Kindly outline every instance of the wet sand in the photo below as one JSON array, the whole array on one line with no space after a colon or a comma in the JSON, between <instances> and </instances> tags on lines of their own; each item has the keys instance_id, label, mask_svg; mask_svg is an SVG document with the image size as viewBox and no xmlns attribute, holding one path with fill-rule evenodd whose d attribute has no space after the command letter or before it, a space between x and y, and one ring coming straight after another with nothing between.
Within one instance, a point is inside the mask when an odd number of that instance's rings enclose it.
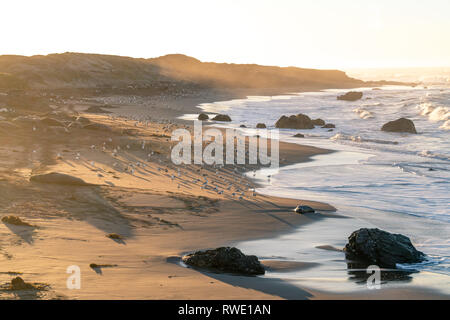
<instances>
[{"instance_id":1,"label":"wet sand","mask_svg":"<svg viewBox=\"0 0 450 320\"><path fill-rule=\"evenodd\" d=\"M256 184L241 174L254 168L240 166L236 173L231 167L218 168L192 165L175 166L170 161L170 132L176 128L192 129L184 122L162 117L157 107L138 115L134 110L137 106L115 106L106 109L111 113L85 113L87 108L101 105L72 100L70 106L56 106L50 116L62 122L63 126L50 126L42 122L28 119L7 119L1 129L0 215L14 215L29 223L31 227L0 223L0 284L5 285L19 274L25 281L49 285L45 291L16 291L0 290L0 298L41 299L281 299L361 298L365 296L332 294L295 286L282 280L257 277L246 277L202 272L180 266L179 259L186 252L228 245L239 241L268 237L293 231L301 225L314 222L335 215L333 206L323 203L255 195L251 190ZM312 147L280 143L280 156L283 166L307 160L312 156L330 151ZM31 176L49 172L65 173L82 179L93 186L78 186L29 182ZM73 264L81 268L81 290L67 290L67 268ZM307 261L290 264L270 261L266 265L274 270L312 269L316 266ZM317 214L297 215L292 210L300 202L318 210ZM409 294L394 292L390 297L395 298L412 296L425 298L436 296L426 291L413 291ZM87 119L88 124L101 124L91 129L83 128L76 116ZM368 298L389 297L381 293L369 293ZM170 116L178 115L181 110L175 109ZM128 120L132 115L142 121ZM116 238L107 237L110 233L118 234ZM92 264L106 266L93 269ZM203 183L206 177L208 181L207 188Z\"/></svg>"}]
</instances>

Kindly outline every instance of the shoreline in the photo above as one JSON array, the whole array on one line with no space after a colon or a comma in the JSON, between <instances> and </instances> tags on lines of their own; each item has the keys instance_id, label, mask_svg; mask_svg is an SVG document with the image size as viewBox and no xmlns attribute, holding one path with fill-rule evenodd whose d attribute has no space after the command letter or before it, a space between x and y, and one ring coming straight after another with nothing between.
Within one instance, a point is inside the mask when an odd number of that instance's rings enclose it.
<instances>
[{"instance_id":1,"label":"shoreline","mask_svg":"<svg viewBox=\"0 0 450 320\"><path fill-rule=\"evenodd\" d=\"M398 286L390 287L385 288L379 293L355 289L350 292L328 291L313 289L314 286L310 287L311 292L315 292L317 296L312 299L354 299L356 294L361 299L399 299L398 296L400 293L405 296L405 299L448 299L450 296L443 292L433 286L433 278L430 283L419 285L409 285L405 288L403 283ZM275 233L275 234L269 237L262 237L259 239L274 239L281 235L286 235L290 234L305 223L301 223L291 230L287 230ZM308 159L284 165L280 165L280 168L289 165L301 164L305 162L314 161L313 159ZM296 299L290 295L289 290L282 293L278 294L284 296L288 299ZM320 148L328 151L323 154L332 154L340 150L326 149ZM336 215L343 218L347 217L337 212ZM233 241L232 244L237 244L242 243L242 241ZM311 143L306 146L315 147ZM326 216L325 218L335 217L337 216ZM256 185L258 180L253 179ZM302 289L307 289L305 285ZM282 280L280 279L271 279L272 280ZM437 273L435 276L440 277ZM322 247L326 247L329 245L325 245ZM423 276L420 280L423 281ZM298 270L302 269L300 266ZM420 271L421 273L426 271ZM443 280L445 281L445 276Z\"/></svg>"},{"instance_id":2,"label":"shoreline","mask_svg":"<svg viewBox=\"0 0 450 320\"><path fill-rule=\"evenodd\" d=\"M12 214L37 227L32 229L0 223L0 260L5 269L0 271L0 283L9 281L11 271L21 275L24 280L50 284L52 290L22 298L39 299L57 298L70 299L180 299L189 297L200 299L238 298L273 299L274 295L247 288L239 289L229 284L216 282L212 294L210 278L193 270L174 265L167 260L186 251L199 250L222 245L231 241L253 239L290 229L311 219L291 212L299 201L258 195L254 197L246 191L245 200L239 201L227 191L222 196L194 182L206 175L210 181L225 188L225 181L233 181L234 188L244 189L249 180L225 167L218 175L210 167L182 166L182 177L177 177L177 169L168 161L167 124L154 122L149 125L102 115L80 113L91 122L99 124L99 132L73 127L69 133L54 134L52 130L38 128L40 134L31 139L28 125L12 127L17 133L11 131L3 140L2 166L8 170L0 173L0 184L5 192L0 205L0 214ZM57 172L73 175L95 185L84 187L64 186L30 183L29 176L47 172ZM65 289L67 276L65 270L70 265L80 265L84 284L81 291ZM305 160L320 149L286 144L286 158L296 157L300 151ZM31 140L36 145L45 145L44 149L16 148ZM314 202L304 202L318 209L335 210L330 205ZM142 139L156 153L146 160L148 151L140 149ZM117 233L125 240L113 241L104 235ZM89 267L91 263L115 266L96 270ZM116 156L113 149L118 145L123 146ZM12 297L8 294L0 292L0 298ZM136 283L138 288L128 287L129 282ZM13 161L16 157L24 159L22 163ZM102 132L103 125L112 128ZM68 140L68 134L78 138ZM131 280L138 275L139 282Z\"/></svg>"},{"instance_id":3,"label":"shoreline","mask_svg":"<svg viewBox=\"0 0 450 320\"><path fill-rule=\"evenodd\" d=\"M88 131L74 127L69 134L78 138L72 142L67 134L54 135L53 131L44 131L30 140L28 132L19 128L19 133L4 142L5 158L0 159L5 170L0 173L0 182L6 192L8 203L2 203L1 214L12 213L40 227L32 230L16 228L0 223L0 260L8 271L20 272L24 279L48 283L53 289L42 296L31 296L32 299L60 298L65 299L316 299L327 298L330 294L292 285L281 279L219 275L181 267L172 261L186 252L205 249L252 239L270 238L297 230L300 226L335 216L333 206L323 203L259 195L253 197L246 193L244 201L239 201L227 191L223 196L201 187L198 182L206 177L223 189L230 183L243 190L254 183L242 175L226 168L219 172L210 167L181 166L181 177L168 159L169 147L167 132L185 124L175 124L176 120L152 121L148 124L94 113L84 113L89 106L83 103L74 103L72 110L94 122L110 127L112 131ZM80 188L33 184L28 182L29 175L54 171L75 175L97 186ZM280 158L286 158L285 165L311 160L311 156L332 151L314 147L280 142ZM80 266L83 277L82 290L69 290L65 287L67 276L66 267L74 264ZM298 215L291 211L300 201L324 213L311 215ZM279 265L271 268L286 269L316 268L306 261L295 266ZM23 141L31 141L36 144L43 143L50 148L34 150ZM157 107L138 116L143 120L148 116L154 118ZM117 232L124 240L114 241L104 235ZM113 266L97 270L88 266L93 263ZM0 283L10 279L10 274L0 273ZM111 112L123 116L117 107L113 105ZM123 148L114 155L113 149L119 145ZM149 149L141 150L142 140ZM14 162L14 158L25 159L20 163ZM54 110L68 110L64 105ZM149 150L155 151L154 155L147 157ZM57 153L62 153L62 159L58 159Z\"/></svg>"}]
</instances>

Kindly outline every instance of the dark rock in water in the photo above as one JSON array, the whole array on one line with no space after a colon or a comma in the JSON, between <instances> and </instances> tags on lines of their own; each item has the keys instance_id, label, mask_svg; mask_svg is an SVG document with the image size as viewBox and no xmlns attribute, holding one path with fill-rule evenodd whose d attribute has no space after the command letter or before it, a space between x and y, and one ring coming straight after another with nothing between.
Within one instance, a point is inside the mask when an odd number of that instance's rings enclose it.
<instances>
[{"instance_id":1,"label":"dark rock in water","mask_svg":"<svg viewBox=\"0 0 450 320\"><path fill-rule=\"evenodd\" d=\"M324 128L335 128L335 125L330 123L326 124L323 126L321 127Z\"/></svg>"},{"instance_id":2,"label":"dark rock in water","mask_svg":"<svg viewBox=\"0 0 450 320\"><path fill-rule=\"evenodd\" d=\"M103 124L97 123L94 123L86 125L82 128L90 130L105 131L109 132L113 130L108 126Z\"/></svg>"},{"instance_id":3,"label":"dark rock in water","mask_svg":"<svg viewBox=\"0 0 450 320\"><path fill-rule=\"evenodd\" d=\"M299 205L293 210L297 213L301 214L310 213L314 213L315 211L314 209L309 206L303 205Z\"/></svg>"},{"instance_id":4,"label":"dark rock in water","mask_svg":"<svg viewBox=\"0 0 450 320\"><path fill-rule=\"evenodd\" d=\"M311 119L306 115L302 114L297 114L299 115L292 115L288 117L283 115L276 123L275 126L277 128L301 129L312 129L315 127L314 126Z\"/></svg>"},{"instance_id":5,"label":"dark rock in water","mask_svg":"<svg viewBox=\"0 0 450 320\"><path fill-rule=\"evenodd\" d=\"M306 137L303 135L305 134L298 133L296 134L292 137L302 138Z\"/></svg>"},{"instance_id":6,"label":"dark rock in water","mask_svg":"<svg viewBox=\"0 0 450 320\"><path fill-rule=\"evenodd\" d=\"M325 125L325 121L319 118L317 119L312 120L313 125L317 126L321 126Z\"/></svg>"},{"instance_id":7,"label":"dark rock in water","mask_svg":"<svg viewBox=\"0 0 450 320\"><path fill-rule=\"evenodd\" d=\"M382 131L393 132L403 132L417 134L414 123L410 120L405 118L401 118L394 121L391 121L383 125L381 129Z\"/></svg>"},{"instance_id":8,"label":"dark rock in water","mask_svg":"<svg viewBox=\"0 0 450 320\"><path fill-rule=\"evenodd\" d=\"M238 249L234 247L222 247L212 250L200 251L184 256L182 260L188 265L195 267L208 269L214 271L225 272L246 275L261 275L265 273L264 267L260 263L257 257L253 255L248 256L244 254Z\"/></svg>"},{"instance_id":9,"label":"dark rock in water","mask_svg":"<svg viewBox=\"0 0 450 320\"><path fill-rule=\"evenodd\" d=\"M415 249L408 237L400 234L393 234L376 228L372 229L362 228L352 233L349 238L344 250L348 259L361 261L368 265L376 265L382 268L390 268L395 269L397 263L417 263L425 260L425 254Z\"/></svg>"},{"instance_id":10,"label":"dark rock in water","mask_svg":"<svg viewBox=\"0 0 450 320\"><path fill-rule=\"evenodd\" d=\"M225 115L219 114L215 116L212 120L217 121L230 122L232 121L230 117L227 115Z\"/></svg>"},{"instance_id":11,"label":"dark rock in water","mask_svg":"<svg viewBox=\"0 0 450 320\"><path fill-rule=\"evenodd\" d=\"M332 129L328 129L330 130L326 130L329 132L335 131Z\"/></svg>"},{"instance_id":12,"label":"dark rock in water","mask_svg":"<svg viewBox=\"0 0 450 320\"><path fill-rule=\"evenodd\" d=\"M51 173L43 174L39 175L35 175L30 178L30 181L33 182L43 183L54 184L73 185L74 186L86 186L91 185L82 180L82 179L65 174L53 172Z\"/></svg>"},{"instance_id":13,"label":"dark rock in water","mask_svg":"<svg viewBox=\"0 0 450 320\"><path fill-rule=\"evenodd\" d=\"M247 128L246 125L242 124L241 126L240 124L240 128Z\"/></svg>"},{"instance_id":14,"label":"dark rock in water","mask_svg":"<svg viewBox=\"0 0 450 320\"><path fill-rule=\"evenodd\" d=\"M362 98L363 94L362 92L361 92L352 91L348 92L343 95L337 97L337 100L354 101L358 100Z\"/></svg>"},{"instance_id":15,"label":"dark rock in water","mask_svg":"<svg viewBox=\"0 0 450 320\"><path fill-rule=\"evenodd\" d=\"M208 120L209 118L210 117L206 114L204 113L201 113L200 115L199 113L198 120L205 121L203 120Z\"/></svg>"},{"instance_id":16,"label":"dark rock in water","mask_svg":"<svg viewBox=\"0 0 450 320\"><path fill-rule=\"evenodd\" d=\"M256 126L256 128L266 128L266 125L263 123L258 123Z\"/></svg>"}]
</instances>

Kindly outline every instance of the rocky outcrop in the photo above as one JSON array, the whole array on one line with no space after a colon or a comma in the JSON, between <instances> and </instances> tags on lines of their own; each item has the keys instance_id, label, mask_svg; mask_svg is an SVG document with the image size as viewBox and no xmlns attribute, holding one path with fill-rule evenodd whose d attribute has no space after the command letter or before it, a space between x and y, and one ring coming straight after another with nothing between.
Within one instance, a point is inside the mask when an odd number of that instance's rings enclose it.
<instances>
[{"instance_id":1,"label":"rocky outcrop","mask_svg":"<svg viewBox=\"0 0 450 320\"><path fill-rule=\"evenodd\" d=\"M417 134L417 132L414 123L410 120L405 118L401 118L394 121L391 121L383 125L381 129L382 131L391 132L403 132Z\"/></svg>"},{"instance_id":2,"label":"rocky outcrop","mask_svg":"<svg viewBox=\"0 0 450 320\"><path fill-rule=\"evenodd\" d=\"M257 257L252 255L248 256L244 254L238 249L234 247L221 247L213 250L198 251L192 254L187 255L182 258L183 262L190 266L206 269L213 271L239 274L244 275L261 275L265 273L264 267L262 266Z\"/></svg>"},{"instance_id":3,"label":"rocky outcrop","mask_svg":"<svg viewBox=\"0 0 450 320\"><path fill-rule=\"evenodd\" d=\"M296 134L292 137L300 138L304 138L305 136L303 134L299 133Z\"/></svg>"},{"instance_id":4,"label":"rocky outcrop","mask_svg":"<svg viewBox=\"0 0 450 320\"><path fill-rule=\"evenodd\" d=\"M415 249L408 237L400 234L393 234L376 228L372 229L362 228L352 233L349 238L344 250L348 259L361 261L368 265L376 265L383 268L396 268L396 264L401 263L417 263L425 260L425 254Z\"/></svg>"},{"instance_id":5,"label":"rocky outcrop","mask_svg":"<svg viewBox=\"0 0 450 320\"><path fill-rule=\"evenodd\" d=\"M321 126L325 125L325 121L322 119L319 118L317 119L312 120L313 125L317 126Z\"/></svg>"},{"instance_id":6,"label":"rocky outcrop","mask_svg":"<svg viewBox=\"0 0 450 320\"><path fill-rule=\"evenodd\" d=\"M335 128L335 125L330 123L323 125L322 128Z\"/></svg>"},{"instance_id":7,"label":"rocky outcrop","mask_svg":"<svg viewBox=\"0 0 450 320\"><path fill-rule=\"evenodd\" d=\"M227 115L219 114L217 115L213 118L211 119L214 121L231 122L232 121L230 117Z\"/></svg>"},{"instance_id":8,"label":"rocky outcrop","mask_svg":"<svg viewBox=\"0 0 450 320\"><path fill-rule=\"evenodd\" d=\"M51 173L36 175L32 176L30 179L31 182L45 183L50 184L57 184L77 186L86 186L90 185L81 179L76 177L65 174L53 172Z\"/></svg>"},{"instance_id":9,"label":"rocky outcrop","mask_svg":"<svg viewBox=\"0 0 450 320\"><path fill-rule=\"evenodd\" d=\"M202 121L210 119L209 118L209 116L207 114L203 113L201 113L200 115L199 113L198 120Z\"/></svg>"},{"instance_id":10,"label":"rocky outcrop","mask_svg":"<svg viewBox=\"0 0 450 320\"><path fill-rule=\"evenodd\" d=\"M298 114L296 115L292 115L288 117L283 115L275 124L275 127L278 128L301 129L313 129L314 127L312 120L306 115L302 114Z\"/></svg>"},{"instance_id":11,"label":"rocky outcrop","mask_svg":"<svg viewBox=\"0 0 450 320\"><path fill-rule=\"evenodd\" d=\"M348 92L343 95L338 96L337 99L338 100L350 101L354 101L358 100L362 98L363 94L362 92L361 92L352 91Z\"/></svg>"},{"instance_id":12,"label":"rocky outcrop","mask_svg":"<svg viewBox=\"0 0 450 320\"><path fill-rule=\"evenodd\" d=\"M256 128L266 128L266 125L263 123L258 123L256 126Z\"/></svg>"}]
</instances>

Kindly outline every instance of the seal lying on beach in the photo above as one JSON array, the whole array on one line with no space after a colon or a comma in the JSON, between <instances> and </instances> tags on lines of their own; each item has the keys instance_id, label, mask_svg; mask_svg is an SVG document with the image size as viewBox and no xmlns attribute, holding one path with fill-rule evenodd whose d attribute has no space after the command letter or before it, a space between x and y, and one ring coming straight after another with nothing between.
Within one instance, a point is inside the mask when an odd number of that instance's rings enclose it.
<instances>
[{"instance_id":1,"label":"seal lying on beach","mask_svg":"<svg viewBox=\"0 0 450 320\"><path fill-rule=\"evenodd\" d=\"M298 205L294 210L295 212L300 214L311 213L315 213L315 210L312 208L308 206L304 205Z\"/></svg>"}]
</instances>

